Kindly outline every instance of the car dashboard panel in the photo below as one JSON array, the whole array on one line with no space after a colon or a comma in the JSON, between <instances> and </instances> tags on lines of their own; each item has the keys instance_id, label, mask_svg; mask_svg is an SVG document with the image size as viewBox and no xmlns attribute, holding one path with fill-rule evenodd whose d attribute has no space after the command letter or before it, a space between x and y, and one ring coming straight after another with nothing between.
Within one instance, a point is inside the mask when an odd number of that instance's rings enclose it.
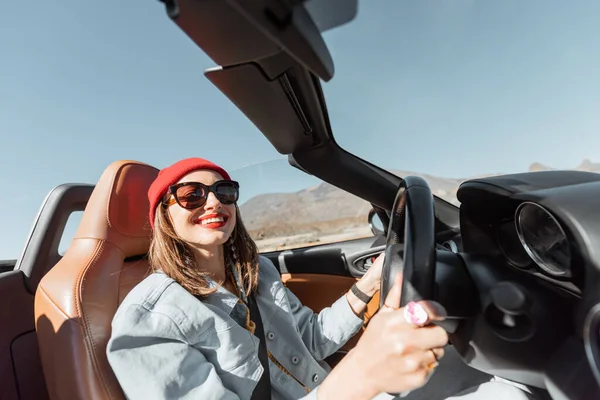
<instances>
[{"instance_id":1,"label":"car dashboard panel","mask_svg":"<svg viewBox=\"0 0 600 400\"><path fill-rule=\"evenodd\" d=\"M557 365L561 364L565 367L587 359L588 368L579 374L580 378L588 374L597 391L600 380L600 174L578 171L546 171L542 172L508 175L470 180L462 184L457 194L460 203L461 235L463 251L471 255L484 255L493 259L496 264L519 282L533 282L544 286L557 295L552 299L564 298L568 307L560 312L568 312L567 317L557 315L556 324L572 326L569 341L563 345L569 347L570 364L565 365L564 351L557 347L555 358L561 356L561 361L555 365L551 363L546 368L546 386L560 398L585 398L574 393L583 382L567 381L567 374L557 374ZM557 392L571 392L572 396L558 395Z\"/></svg>"},{"instance_id":2,"label":"car dashboard panel","mask_svg":"<svg viewBox=\"0 0 600 400\"><path fill-rule=\"evenodd\" d=\"M548 171L543 172L509 175L468 181L461 185L457 195L461 203L461 220L463 244L466 252L475 253L496 254L502 256L510 266L547 280L576 294L581 294L584 285L587 268L600 273L600 250L592 244L600 244L600 174L576 171Z\"/></svg>"}]
</instances>

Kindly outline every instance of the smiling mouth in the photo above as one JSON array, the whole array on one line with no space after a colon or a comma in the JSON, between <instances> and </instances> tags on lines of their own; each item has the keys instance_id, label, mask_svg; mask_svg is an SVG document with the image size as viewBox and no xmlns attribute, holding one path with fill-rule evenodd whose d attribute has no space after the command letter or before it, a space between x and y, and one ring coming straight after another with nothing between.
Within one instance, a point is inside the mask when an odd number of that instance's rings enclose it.
<instances>
[{"instance_id":1,"label":"smiling mouth","mask_svg":"<svg viewBox=\"0 0 600 400\"><path fill-rule=\"evenodd\" d=\"M224 215L209 215L197 219L194 223L203 227L211 229L215 229L224 226L227 222L229 218Z\"/></svg>"}]
</instances>

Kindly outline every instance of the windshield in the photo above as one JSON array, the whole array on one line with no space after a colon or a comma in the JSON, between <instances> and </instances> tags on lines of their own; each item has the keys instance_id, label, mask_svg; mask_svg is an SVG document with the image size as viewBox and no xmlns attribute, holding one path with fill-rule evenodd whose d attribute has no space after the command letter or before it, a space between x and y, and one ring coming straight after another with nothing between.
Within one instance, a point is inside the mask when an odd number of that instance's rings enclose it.
<instances>
[{"instance_id":1,"label":"windshield","mask_svg":"<svg viewBox=\"0 0 600 400\"><path fill-rule=\"evenodd\" d=\"M369 205L289 166L287 162L233 104L201 74L215 64L167 18L161 2L126 2L108 0L100 2L41 2L31 9L29 2L8 2L0 15L0 45L4 52L0 69L1 195L4 200L0 212L0 260L19 257L43 200L52 188L66 182L95 183L105 168L116 159L135 159L161 168L188 156L202 156L224 166L242 184L242 215L263 251L372 236L367 220ZM435 194L456 204L455 191L460 181L474 176L551 168L595 169L600 157L600 54L599 1L549 2L544 0L483 2L463 1L444 2L360 1L359 13L355 21L324 33L337 68L333 81L323 84L335 137L342 148L401 175L424 173ZM60 248L67 248L81 213L75 213L67 226Z\"/></svg>"},{"instance_id":2,"label":"windshield","mask_svg":"<svg viewBox=\"0 0 600 400\"><path fill-rule=\"evenodd\" d=\"M353 22L323 34L336 64L336 76L323 86L336 140L345 149L371 162L397 172L401 177L410 174L425 175L434 193L457 205L456 190L460 182L476 176L554 169L580 169L600 172L600 34L600 2L593 0L566 2L541 0L517 1L452 1L448 2L383 0L375 2L361 1L357 18Z\"/></svg>"}]
</instances>

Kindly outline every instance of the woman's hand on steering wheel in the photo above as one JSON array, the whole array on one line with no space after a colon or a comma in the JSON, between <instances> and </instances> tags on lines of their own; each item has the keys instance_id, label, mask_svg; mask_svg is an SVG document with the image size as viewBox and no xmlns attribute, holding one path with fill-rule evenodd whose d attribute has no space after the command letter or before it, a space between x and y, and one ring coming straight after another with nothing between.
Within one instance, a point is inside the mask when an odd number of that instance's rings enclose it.
<instances>
[{"instance_id":1,"label":"woman's hand on steering wheel","mask_svg":"<svg viewBox=\"0 0 600 400\"><path fill-rule=\"evenodd\" d=\"M382 252L373 262L369 268L357 283L358 288L364 293L372 297L376 292L380 290L380 284L382 275L382 271L385 257L385 252Z\"/></svg>"},{"instance_id":2,"label":"woman's hand on steering wheel","mask_svg":"<svg viewBox=\"0 0 600 400\"><path fill-rule=\"evenodd\" d=\"M412 302L403 308L398 308L402 287L402 277L397 276L393 286L379 312L373 317L356 346L334 369L318 390L319 399L339 398L352 399L370 399L382 392L399 393L413 390L422 386L426 383L444 352L443 348L448 342L448 336L445 330L429 323L443 320L446 314L444 309L440 304L429 301ZM347 382L355 382L349 386Z\"/></svg>"}]
</instances>

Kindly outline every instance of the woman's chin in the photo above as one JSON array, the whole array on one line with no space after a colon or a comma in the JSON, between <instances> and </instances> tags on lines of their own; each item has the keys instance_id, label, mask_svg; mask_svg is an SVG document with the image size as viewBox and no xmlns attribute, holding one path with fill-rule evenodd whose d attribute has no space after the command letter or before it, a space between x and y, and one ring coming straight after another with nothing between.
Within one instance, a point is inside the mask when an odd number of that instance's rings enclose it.
<instances>
[{"instance_id":1,"label":"woman's chin","mask_svg":"<svg viewBox=\"0 0 600 400\"><path fill-rule=\"evenodd\" d=\"M191 242L201 247L205 246L206 247L210 247L223 245L229 239L230 235L229 233L220 231L215 229L213 232L204 233L204 234L193 239Z\"/></svg>"}]
</instances>

